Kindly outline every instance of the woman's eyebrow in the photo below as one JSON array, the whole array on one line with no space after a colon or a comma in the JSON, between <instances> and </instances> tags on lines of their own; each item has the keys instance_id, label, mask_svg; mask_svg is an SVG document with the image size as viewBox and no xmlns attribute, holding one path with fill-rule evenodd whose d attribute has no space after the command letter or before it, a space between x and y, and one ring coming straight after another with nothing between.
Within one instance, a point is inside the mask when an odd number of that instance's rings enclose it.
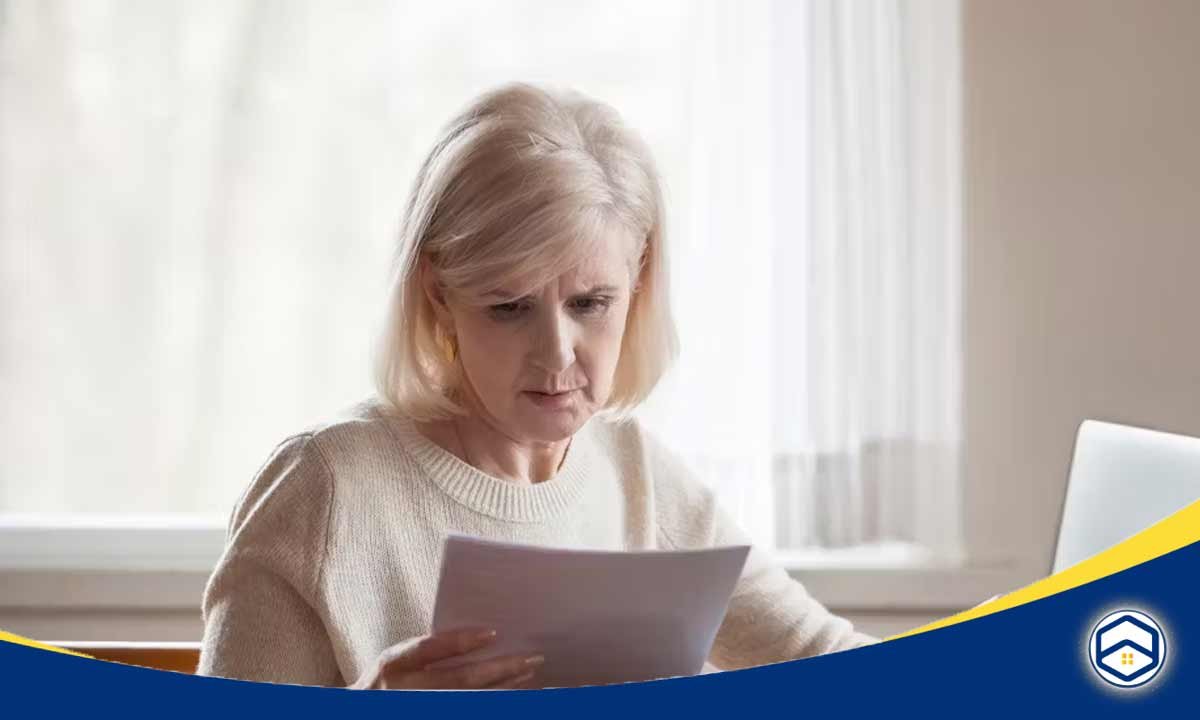
<instances>
[{"instance_id":1,"label":"woman's eyebrow","mask_svg":"<svg viewBox=\"0 0 1200 720\"><path fill-rule=\"evenodd\" d=\"M607 293L611 293L616 291L617 287L613 285L597 285L579 294L584 294L588 295L602 292Z\"/></svg>"},{"instance_id":2,"label":"woman's eyebrow","mask_svg":"<svg viewBox=\"0 0 1200 720\"><path fill-rule=\"evenodd\" d=\"M615 285L604 284L595 286L574 295L589 295L599 293L611 293L616 292L618 288ZM484 294L484 298L494 298L504 300L512 299L512 294L499 290L493 290Z\"/></svg>"},{"instance_id":3,"label":"woman's eyebrow","mask_svg":"<svg viewBox=\"0 0 1200 720\"><path fill-rule=\"evenodd\" d=\"M484 294L484 298L494 298L504 300L508 300L513 298L513 294L502 290L493 290Z\"/></svg>"}]
</instances>

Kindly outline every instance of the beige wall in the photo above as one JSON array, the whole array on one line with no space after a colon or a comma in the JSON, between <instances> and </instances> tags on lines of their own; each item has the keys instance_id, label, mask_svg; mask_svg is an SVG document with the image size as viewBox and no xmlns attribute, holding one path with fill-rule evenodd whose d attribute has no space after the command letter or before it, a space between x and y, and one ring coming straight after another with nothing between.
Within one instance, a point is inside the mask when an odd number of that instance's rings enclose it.
<instances>
[{"instance_id":1,"label":"beige wall","mask_svg":"<svg viewBox=\"0 0 1200 720\"><path fill-rule=\"evenodd\" d=\"M1032 577L1049 565L1075 429L1082 419L1093 416L1200 436L1200 1L968 0L964 8L965 222L966 462L973 508L968 517L968 537L974 551L988 558L1015 557Z\"/></svg>"}]
</instances>

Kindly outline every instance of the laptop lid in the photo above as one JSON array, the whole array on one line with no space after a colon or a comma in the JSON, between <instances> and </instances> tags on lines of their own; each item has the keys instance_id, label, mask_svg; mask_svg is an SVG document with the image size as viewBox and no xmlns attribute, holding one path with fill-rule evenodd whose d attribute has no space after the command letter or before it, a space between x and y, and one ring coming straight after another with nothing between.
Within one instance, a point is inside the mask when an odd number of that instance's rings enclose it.
<instances>
[{"instance_id":1,"label":"laptop lid","mask_svg":"<svg viewBox=\"0 0 1200 720\"><path fill-rule=\"evenodd\" d=\"M1076 440L1051 573L1063 570L1114 545L1200 499L1200 439L1094 420L1086 420L1081 424Z\"/></svg>"}]
</instances>

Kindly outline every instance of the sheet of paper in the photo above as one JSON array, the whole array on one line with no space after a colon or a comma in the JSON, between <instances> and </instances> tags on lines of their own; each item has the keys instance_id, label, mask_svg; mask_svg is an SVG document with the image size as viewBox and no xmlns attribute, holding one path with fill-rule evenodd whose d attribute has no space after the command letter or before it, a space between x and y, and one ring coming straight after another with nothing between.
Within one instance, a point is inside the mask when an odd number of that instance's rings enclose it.
<instances>
[{"instance_id":1,"label":"sheet of paper","mask_svg":"<svg viewBox=\"0 0 1200 720\"><path fill-rule=\"evenodd\" d=\"M478 626L496 628L498 637L492 646L435 664L440 668L511 653L541 652L547 659L539 674L542 687L571 687L700 674L708 655L749 551L749 545L694 550L618 552L554 548L504 543L457 534L447 536L433 620L433 631Z\"/></svg>"}]
</instances>

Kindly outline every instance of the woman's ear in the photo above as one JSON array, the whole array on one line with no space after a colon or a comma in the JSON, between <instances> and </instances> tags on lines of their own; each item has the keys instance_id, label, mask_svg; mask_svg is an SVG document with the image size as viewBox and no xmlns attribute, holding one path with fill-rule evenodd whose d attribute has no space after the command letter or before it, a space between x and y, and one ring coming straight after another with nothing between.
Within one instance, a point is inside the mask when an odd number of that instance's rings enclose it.
<instances>
[{"instance_id":1,"label":"woman's ear","mask_svg":"<svg viewBox=\"0 0 1200 720\"><path fill-rule=\"evenodd\" d=\"M651 249L647 241L638 254L636 261L631 264L631 275L630 292L631 298L638 293L642 286Z\"/></svg>"},{"instance_id":2,"label":"woman's ear","mask_svg":"<svg viewBox=\"0 0 1200 720\"><path fill-rule=\"evenodd\" d=\"M449 310L443 289L438 281L436 270L432 265L427 256L422 256L419 263L419 271L422 287L434 311L436 319L443 329L452 336L455 332L453 317Z\"/></svg>"}]
</instances>

